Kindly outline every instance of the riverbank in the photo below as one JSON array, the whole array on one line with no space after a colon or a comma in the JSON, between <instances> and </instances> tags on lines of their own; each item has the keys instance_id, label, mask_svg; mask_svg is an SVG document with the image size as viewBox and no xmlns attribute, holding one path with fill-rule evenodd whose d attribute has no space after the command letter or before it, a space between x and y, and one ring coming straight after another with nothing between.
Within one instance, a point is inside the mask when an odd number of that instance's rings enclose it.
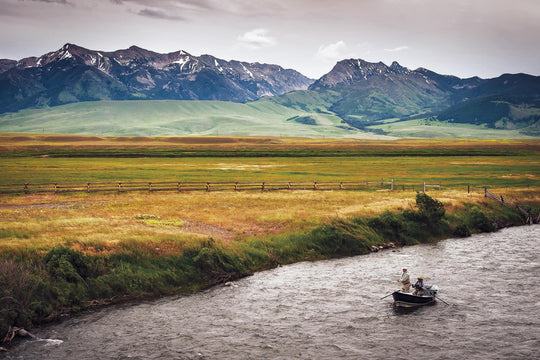
<instances>
[{"instance_id":1,"label":"riverbank","mask_svg":"<svg viewBox=\"0 0 540 360\"><path fill-rule=\"evenodd\" d=\"M423 193L417 193L415 206L408 200L408 207L384 208L372 215L367 214L329 217L293 228L284 225L278 233L237 238L233 241L210 236L189 238L165 235L155 238L126 239L115 243L73 241L68 234L48 247L39 242L32 246L3 247L0 257L0 300L1 304L0 339L8 340L14 327L30 328L40 323L57 319L60 315L134 299L152 298L173 294L187 294L284 264L307 260L316 260L370 253L372 247L392 242L399 246L434 241L445 238L467 236L473 233L493 231L500 228L524 224L519 212L495 202L477 197L464 201L439 201ZM139 219L146 227L156 223L160 228L178 227L179 224L170 224L167 219L141 214ZM25 236L21 233L18 240L24 244ZM39 219L39 209L34 209Z\"/></svg>"}]
</instances>

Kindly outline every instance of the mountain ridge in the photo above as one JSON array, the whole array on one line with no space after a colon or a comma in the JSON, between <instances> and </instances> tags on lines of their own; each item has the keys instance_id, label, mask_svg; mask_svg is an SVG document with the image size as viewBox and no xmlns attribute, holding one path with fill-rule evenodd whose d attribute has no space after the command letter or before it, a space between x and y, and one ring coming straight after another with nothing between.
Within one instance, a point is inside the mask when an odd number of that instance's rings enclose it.
<instances>
[{"instance_id":1,"label":"mountain ridge","mask_svg":"<svg viewBox=\"0 0 540 360\"><path fill-rule=\"evenodd\" d=\"M389 67L382 62L372 63L359 59L346 59L337 63L331 71L313 83L307 90L317 92L322 97L328 91L334 92L328 97L336 99L325 109L334 112L350 125L363 129L380 121L390 119L404 120L414 118L426 118L453 123L482 125L492 128L501 128L510 129L530 127L540 129L540 77L524 74L504 74L496 78L488 79L473 77L464 79L450 75L441 75L424 68L411 70L394 61Z\"/></svg>"},{"instance_id":2,"label":"mountain ridge","mask_svg":"<svg viewBox=\"0 0 540 360\"><path fill-rule=\"evenodd\" d=\"M160 99L217 100L243 102L255 100L263 96L281 94L293 90L306 89L312 80L292 69L285 69L277 65L222 60L210 55L194 56L182 50L165 54L158 53L135 46L129 48L110 52L91 50L69 43L58 50L36 57L29 57L16 61L5 59L0 61L0 112L15 111L28 107L52 106L80 101L103 100ZM77 76L65 75L69 72ZM104 94L99 89L105 89Z\"/></svg>"},{"instance_id":3,"label":"mountain ridge","mask_svg":"<svg viewBox=\"0 0 540 360\"><path fill-rule=\"evenodd\" d=\"M493 129L518 130L533 136L540 134L540 77L526 74L504 74L496 78L484 79L478 77L462 78L451 75L442 75L422 67L412 70L395 61L389 66L381 62L373 63L360 59L345 59L337 62L331 71L316 80L309 79L295 70L282 68L278 65L221 60L211 55L194 56L183 50L162 54L134 46L124 49L106 52L88 49L69 43L58 50L36 57L30 57L19 60L0 59L0 114L34 108L44 108L79 102L113 100L216 100L250 104L250 102L273 103L294 110L294 116L280 120L314 126L330 121L338 127L342 126L349 133L351 129L386 134L395 122L422 121L423 126L440 122L447 124L466 124ZM226 118L233 121L243 115L228 114Z\"/></svg>"}]
</instances>

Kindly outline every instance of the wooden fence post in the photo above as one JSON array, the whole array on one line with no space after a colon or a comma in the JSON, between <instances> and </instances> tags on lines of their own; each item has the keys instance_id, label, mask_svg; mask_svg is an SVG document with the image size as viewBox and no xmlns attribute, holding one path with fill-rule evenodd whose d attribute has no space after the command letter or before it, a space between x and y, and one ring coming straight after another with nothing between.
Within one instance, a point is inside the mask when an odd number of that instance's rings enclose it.
<instances>
[{"instance_id":1,"label":"wooden fence post","mask_svg":"<svg viewBox=\"0 0 540 360\"><path fill-rule=\"evenodd\" d=\"M261 190L264 191L265 191L265 182L262 182Z\"/></svg>"},{"instance_id":2,"label":"wooden fence post","mask_svg":"<svg viewBox=\"0 0 540 360\"><path fill-rule=\"evenodd\" d=\"M118 185L118 191L120 194L121 190L121 182L119 182Z\"/></svg>"},{"instance_id":3,"label":"wooden fence post","mask_svg":"<svg viewBox=\"0 0 540 360\"><path fill-rule=\"evenodd\" d=\"M91 183L87 183L87 190L88 194L90 191L90 187Z\"/></svg>"},{"instance_id":4,"label":"wooden fence post","mask_svg":"<svg viewBox=\"0 0 540 360\"><path fill-rule=\"evenodd\" d=\"M148 189L150 193L152 190L152 182L150 182L148 183L149 187Z\"/></svg>"},{"instance_id":5,"label":"wooden fence post","mask_svg":"<svg viewBox=\"0 0 540 360\"><path fill-rule=\"evenodd\" d=\"M340 182L339 189L341 190L345 189L343 187L343 182Z\"/></svg>"},{"instance_id":6,"label":"wooden fence post","mask_svg":"<svg viewBox=\"0 0 540 360\"><path fill-rule=\"evenodd\" d=\"M484 196L487 197L487 188L485 185L484 190Z\"/></svg>"},{"instance_id":7,"label":"wooden fence post","mask_svg":"<svg viewBox=\"0 0 540 360\"><path fill-rule=\"evenodd\" d=\"M288 182L288 189L291 190L292 190L291 182Z\"/></svg>"},{"instance_id":8,"label":"wooden fence post","mask_svg":"<svg viewBox=\"0 0 540 360\"><path fill-rule=\"evenodd\" d=\"M470 184L467 185L467 191L469 195L470 193Z\"/></svg>"},{"instance_id":9,"label":"wooden fence post","mask_svg":"<svg viewBox=\"0 0 540 360\"><path fill-rule=\"evenodd\" d=\"M425 194L426 188L426 184L424 180L423 185L423 191Z\"/></svg>"},{"instance_id":10,"label":"wooden fence post","mask_svg":"<svg viewBox=\"0 0 540 360\"><path fill-rule=\"evenodd\" d=\"M28 186L30 184L26 183L24 185L24 193L27 194L29 193Z\"/></svg>"},{"instance_id":11,"label":"wooden fence post","mask_svg":"<svg viewBox=\"0 0 540 360\"><path fill-rule=\"evenodd\" d=\"M179 192L183 191L181 189L181 182L178 182L177 188L178 186L178 192Z\"/></svg>"},{"instance_id":12,"label":"wooden fence post","mask_svg":"<svg viewBox=\"0 0 540 360\"><path fill-rule=\"evenodd\" d=\"M210 189L210 184L208 181L206 184L206 191L208 191L209 193Z\"/></svg>"},{"instance_id":13,"label":"wooden fence post","mask_svg":"<svg viewBox=\"0 0 540 360\"><path fill-rule=\"evenodd\" d=\"M391 179L391 189L393 192L394 188L394 179Z\"/></svg>"},{"instance_id":14,"label":"wooden fence post","mask_svg":"<svg viewBox=\"0 0 540 360\"><path fill-rule=\"evenodd\" d=\"M54 192L56 195L57 191L57 183L54 183Z\"/></svg>"},{"instance_id":15,"label":"wooden fence post","mask_svg":"<svg viewBox=\"0 0 540 360\"><path fill-rule=\"evenodd\" d=\"M368 181L366 178L365 185L367 189L368 187Z\"/></svg>"}]
</instances>

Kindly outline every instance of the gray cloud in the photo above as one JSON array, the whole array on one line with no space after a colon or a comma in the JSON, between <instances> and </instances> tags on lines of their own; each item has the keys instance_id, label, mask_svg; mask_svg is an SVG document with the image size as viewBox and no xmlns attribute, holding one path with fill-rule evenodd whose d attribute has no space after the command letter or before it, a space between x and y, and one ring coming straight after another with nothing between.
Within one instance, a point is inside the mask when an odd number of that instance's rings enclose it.
<instances>
[{"instance_id":1,"label":"gray cloud","mask_svg":"<svg viewBox=\"0 0 540 360\"><path fill-rule=\"evenodd\" d=\"M200 13L212 9L212 7L208 0L108 0L113 4L125 8L130 12L142 16L155 19L182 21L194 13Z\"/></svg>"},{"instance_id":2,"label":"gray cloud","mask_svg":"<svg viewBox=\"0 0 540 360\"><path fill-rule=\"evenodd\" d=\"M161 10L157 10L145 8L136 13L142 16L158 19L169 20L184 20L186 19L179 15L168 14Z\"/></svg>"},{"instance_id":3,"label":"gray cloud","mask_svg":"<svg viewBox=\"0 0 540 360\"><path fill-rule=\"evenodd\" d=\"M29 0L35 2L40 2L51 3L66 4L64 5L70 4L67 0ZM18 0L21 1L26 1L24 0Z\"/></svg>"},{"instance_id":4,"label":"gray cloud","mask_svg":"<svg viewBox=\"0 0 540 360\"><path fill-rule=\"evenodd\" d=\"M328 71L334 62L349 57L362 58L368 61L390 63L395 60L410 68L425 67L438 72L463 76L479 75L483 77L495 76L505 72L523 72L540 74L540 7L537 0L436 0L223 0L0 0L0 33L9 35L0 38L0 57L15 58L42 54L68 41L96 49L113 50L134 44L156 51L168 52L183 48L193 53L209 53L223 58L276 63L297 69L312 77L317 77Z\"/></svg>"},{"instance_id":5,"label":"gray cloud","mask_svg":"<svg viewBox=\"0 0 540 360\"><path fill-rule=\"evenodd\" d=\"M189 10L206 10L214 8L210 1L206 0L108 0L111 2L118 5L134 5L146 8L151 8L165 10L172 10L176 9Z\"/></svg>"}]
</instances>

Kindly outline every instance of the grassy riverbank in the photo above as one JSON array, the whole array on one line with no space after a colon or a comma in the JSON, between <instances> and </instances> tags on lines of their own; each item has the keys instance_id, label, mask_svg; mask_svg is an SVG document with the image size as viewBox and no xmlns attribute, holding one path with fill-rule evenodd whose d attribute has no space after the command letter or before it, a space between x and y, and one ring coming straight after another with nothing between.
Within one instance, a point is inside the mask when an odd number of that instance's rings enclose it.
<instances>
[{"instance_id":1,"label":"grassy riverbank","mask_svg":"<svg viewBox=\"0 0 540 360\"><path fill-rule=\"evenodd\" d=\"M522 224L523 220L517 211L493 202L472 198L470 202L441 202L423 193L418 193L414 203L407 208L395 211L385 210L374 216L333 217L305 226L302 231L289 230L278 234L227 241L208 237L189 238L170 235L144 239L124 239L116 242L71 240L67 236L51 246L40 242L31 246L22 245L31 237L16 230L3 230L2 236L18 238L19 245L4 247L0 255L0 334L4 337L12 327L30 327L44 321L52 320L61 314L130 299L156 297L170 294L189 293L283 264L306 260L313 260L369 253L370 247L392 242L399 246L428 242L450 237L467 236L472 233L492 231L502 227ZM168 226L168 220L142 214L139 219L148 225Z\"/></svg>"}]
</instances>

